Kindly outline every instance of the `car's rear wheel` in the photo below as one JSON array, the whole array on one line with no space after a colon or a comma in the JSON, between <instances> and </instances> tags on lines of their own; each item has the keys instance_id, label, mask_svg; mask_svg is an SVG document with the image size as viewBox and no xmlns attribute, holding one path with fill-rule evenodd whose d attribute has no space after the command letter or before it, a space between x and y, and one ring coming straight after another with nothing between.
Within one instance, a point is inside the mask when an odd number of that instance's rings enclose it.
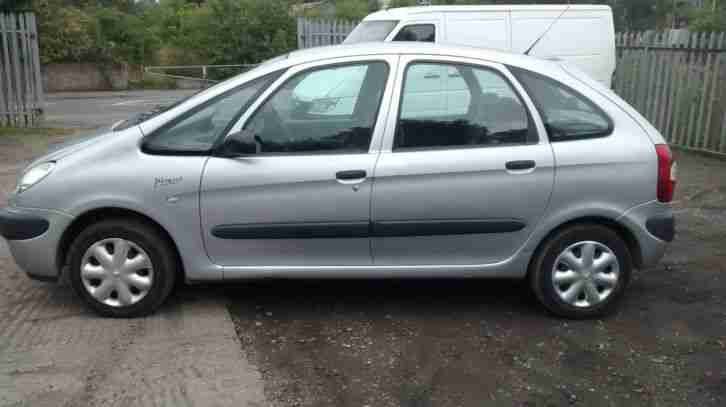
<instances>
[{"instance_id":1,"label":"car's rear wheel","mask_svg":"<svg viewBox=\"0 0 726 407\"><path fill-rule=\"evenodd\" d=\"M624 241L613 229L597 224L580 224L563 229L550 238L538 251L531 267L529 275L531 287L542 304L550 311L559 316L578 319L603 316L613 311L621 298L629 282L632 268L632 261L628 247Z\"/></svg>"},{"instance_id":2,"label":"car's rear wheel","mask_svg":"<svg viewBox=\"0 0 726 407\"><path fill-rule=\"evenodd\" d=\"M174 284L177 264L175 251L168 239L154 227L138 220L130 219L113 219L99 222L88 227L79 234L70 248L70 282L77 295L90 307L101 315L113 317L136 317L146 315L157 309L169 295Z\"/></svg>"}]
</instances>

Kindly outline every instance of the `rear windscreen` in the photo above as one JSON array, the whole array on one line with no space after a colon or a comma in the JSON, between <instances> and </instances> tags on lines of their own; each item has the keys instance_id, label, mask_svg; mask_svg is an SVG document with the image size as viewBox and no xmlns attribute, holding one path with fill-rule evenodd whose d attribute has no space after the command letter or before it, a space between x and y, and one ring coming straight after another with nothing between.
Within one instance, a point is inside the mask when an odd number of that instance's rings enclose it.
<instances>
[{"instance_id":1,"label":"rear windscreen","mask_svg":"<svg viewBox=\"0 0 726 407\"><path fill-rule=\"evenodd\" d=\"M383 41L399 22L395 20L375 20L373 21L364 21L357 25L351 33L346 38L343 43L347 44L374 41Z\"/></svg>"}]
</instances>

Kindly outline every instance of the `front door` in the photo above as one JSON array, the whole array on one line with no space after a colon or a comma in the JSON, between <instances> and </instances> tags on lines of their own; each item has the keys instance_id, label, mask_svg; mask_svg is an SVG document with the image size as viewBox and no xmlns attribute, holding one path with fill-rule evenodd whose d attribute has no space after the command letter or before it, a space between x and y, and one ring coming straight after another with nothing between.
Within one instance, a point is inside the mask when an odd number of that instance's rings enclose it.
<instances>
[{"instance_id":1,"label":"front door","mask_svg":"<svg viewBox=\"0 0 726 407\"><path fill-rule=\"evenodd\" d=\"M391 105L400 107L397 121L388 127L384 146L376 167L372 206L373 252L375 265L480 265L500 262L513 255L522 246L545 211L553 183L553 155L549 144L540 138L542 127L530 113L533 107L509 72L500 65L454 59L439 62L408 57L400 59L403 70L402 89ZM440 98L419 91L421 78L428 72L441 72L456 92L442 88ZM441 111L440 101L455 96L456 103L446 103L446 111ZM430 99L436 106L425 106Z\"/></svg>"},{"instance_id":2,"label":"front door","mask_svg":"<svg viewBox=\"0 0 726 407\"><path fill-rule=\"evenodd\" d=\"M391 92L387 77L395 58L378 60L347 61L292 68L277 82L282 84L270 91L241 118L239 132L234 127L223 146L221 156L211 157L206 165L201 186L201 222L207 252L213 262L223 266L280 267L364 265L371 265L369 230L372 175L379 148L371 146L376 144L376 125L385 91Z\"/></svg>"}]
</instances>

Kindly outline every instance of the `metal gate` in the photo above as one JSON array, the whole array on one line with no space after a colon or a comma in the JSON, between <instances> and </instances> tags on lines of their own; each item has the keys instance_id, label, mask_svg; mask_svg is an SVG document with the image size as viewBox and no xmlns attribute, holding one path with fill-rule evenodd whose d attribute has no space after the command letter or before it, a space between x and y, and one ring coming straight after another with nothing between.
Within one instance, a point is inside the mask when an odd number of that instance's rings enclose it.
<instances>
[{"instance_id":1,"label":"metal gate","mask_svg":"<svg viewBox=\"0 0 726 407\"><path fill-rule=\"evenodd\" d=\"M31 13L0 13L0 126L30 127L38 124L42 116L43 96L35 15Z\"/></svg>"}]
</instances>

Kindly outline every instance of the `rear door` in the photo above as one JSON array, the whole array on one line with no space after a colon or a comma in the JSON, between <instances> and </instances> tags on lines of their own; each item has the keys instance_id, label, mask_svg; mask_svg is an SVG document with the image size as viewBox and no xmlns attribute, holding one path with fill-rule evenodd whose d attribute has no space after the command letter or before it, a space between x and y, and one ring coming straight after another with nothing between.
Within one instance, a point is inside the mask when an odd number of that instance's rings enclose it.
<instances>
[{"instance_id":1,"label":"rear door","mask_svg":"<svg viewBox=\"0 0 726 407\"><path fill-rule=\"evenodd\" d=\"M536 116L531 102L506 68L500 65L459 58L406 56L401 58L398 83L389 118L384 145L376 167L372 204L373 255L375 265L431 265L492 264L506 259L522 246L543 215L551 193L554 173L553 153L544 136L543 126ZM448 75L459 75L470 96L466 106L447 105L450 110L425 116L419 93L409 91L416 70L426 71L437 68ZM417 115L411 115L408 107L413 104L419 106Z\"/></svg>"},{"instance_id":2,"label":"rear door","mask_svg":"<svg viewBox=\"0 0 726 407\"><path fill-rule=\"evenodd\" d=\"M371 265L369 230L372 175L383 130L379 117L387 114L383 100L389 100L397 57L377 56L365 58L348 58L308 64L291 68L250 109L232 129L222 149L223 154L210 158L204 172L201 188L201 221L207 253L215 264L234 267L225 272L225 278L244 277L245 267L282 267Z\"/></svg>"}]
</instances>

